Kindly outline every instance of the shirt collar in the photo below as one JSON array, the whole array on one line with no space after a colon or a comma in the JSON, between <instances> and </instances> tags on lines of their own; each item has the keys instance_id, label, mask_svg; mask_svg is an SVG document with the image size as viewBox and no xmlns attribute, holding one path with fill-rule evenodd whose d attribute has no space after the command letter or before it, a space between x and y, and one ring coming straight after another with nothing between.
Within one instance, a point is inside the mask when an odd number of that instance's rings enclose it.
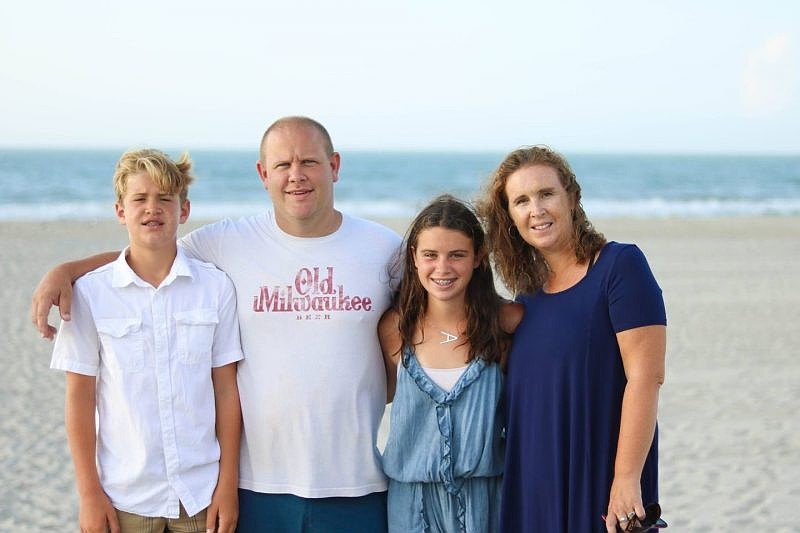
<instances>
[{"instance_id":1,"label":"shirt collar","mask_svg":"<svg viewBox=\"0 0 800 533\"><path fill-rule=\"evenodd\" d=\"M134 284L141 287L148 287L153 288L150 284L141 279L130 267L125 258L129 252L130 246L127 246L112 264L113 272L113 277L112 286L118 288ZM180 246L177 249L177 253L172 265L170 271L160 286L166 286L170 284L178 277L185 277L194 278L194 270Z\"/></svg>"}]
</instances>

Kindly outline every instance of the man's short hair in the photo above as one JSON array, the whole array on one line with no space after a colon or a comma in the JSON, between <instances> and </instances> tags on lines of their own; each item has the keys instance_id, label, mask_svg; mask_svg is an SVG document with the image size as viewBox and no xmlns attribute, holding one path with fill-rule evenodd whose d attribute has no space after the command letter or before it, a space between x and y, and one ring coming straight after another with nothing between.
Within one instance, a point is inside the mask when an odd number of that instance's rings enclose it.
<instances>
[{"instance_id":1,"label":"man's short hair","mask_svg":"<svg viewBox=\"0 0 800 533\"><path fill-rule=\"evenodd\" d=\"M279 119L272 123L267 129L263 135L260 145L260 156L263 163L265 159L265 147L267 139L270 133L280 128L292 125L301 125L315 129L322 137L325 151L329 157L335 152L330 135L326 129L322 124L315 120L305 116L287 116Z\"/></svg>"},{"instance_id":2,"label":"man's short hair","mask_svg":"<svg viewBox=\"0 0 800 533\"><path fill-rule=\"evenodd\" d=\"M129 176L143 172L147 174L159 188L161 192L168 194L178 194L182 204L187 199L189 186L194 180L191 170L192 165L188 153L184 152L177 161L171 160L167 154L154 148L126 151L117 162L113 179L113 183L117 201L121 203L127 189L127 181Z\"/></svg>"}]
</instances>

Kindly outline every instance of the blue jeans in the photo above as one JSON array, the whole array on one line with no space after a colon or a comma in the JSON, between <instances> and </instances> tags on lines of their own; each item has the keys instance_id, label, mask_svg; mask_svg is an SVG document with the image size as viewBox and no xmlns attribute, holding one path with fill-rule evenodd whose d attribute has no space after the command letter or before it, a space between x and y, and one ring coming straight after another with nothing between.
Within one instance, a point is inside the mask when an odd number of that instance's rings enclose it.
<instances>
[{"instance_id":1,"label":"blue jeans","mask_svg":"<svg viewBox=\"0 0 800 533\"><path fill-rule=\"evenodd\" d=\"M239 516L237 533L381 533L387 531L387 492L379 492L357 497L304 498L290 494L273 494L261 493L239 488Z\"/></svg>"}]
</instances>

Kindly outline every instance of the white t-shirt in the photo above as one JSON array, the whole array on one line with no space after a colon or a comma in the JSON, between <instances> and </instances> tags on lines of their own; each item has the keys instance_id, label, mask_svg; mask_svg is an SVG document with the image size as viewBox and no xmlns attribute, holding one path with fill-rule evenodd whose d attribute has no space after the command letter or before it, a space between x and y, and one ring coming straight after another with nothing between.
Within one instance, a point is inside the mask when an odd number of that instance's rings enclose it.
<instances>
[{"instance_id":1,"label":"white t-shirt","mask_svg":"<svg viewBox=\"0 0 800 533\"><path fill-rule=\"evenodd\" d=\"M386 399L385 372L376 330L378 320L390 304L388 266L401 240L393 231L375 223L344 215L340 228L329 236L314 238L293 237L280 230L271 211L264 215L222 221L196 230L179 241L190 254L216 265L228 274L236 287L243 350L246 357L237 370L244 423L240 467L240 488L266 493L289 493L303 497L359 496L387 489L376 444L377 432Z\"/></svg>"},{"instance_id":2,"label":"white t-shirt","mask_svg":"<svg viewBox=\"0 0 800 533\"><path fill-rule=\"evenodd\" d=\"M189 258L179 249L169 273L157 289L133 273L125 259L127 248L115 261L86 274L75 282L70 322L62 322L55 342L51 368L97 377L97 462L101 485L116 509L145 516L178 518L180 500L190 517L208 506L217 483L220 451L215 431L215 399L212 380L212 369L241 359L234 288L227 276L212 266Z\"/></svg>"}]
</instances>

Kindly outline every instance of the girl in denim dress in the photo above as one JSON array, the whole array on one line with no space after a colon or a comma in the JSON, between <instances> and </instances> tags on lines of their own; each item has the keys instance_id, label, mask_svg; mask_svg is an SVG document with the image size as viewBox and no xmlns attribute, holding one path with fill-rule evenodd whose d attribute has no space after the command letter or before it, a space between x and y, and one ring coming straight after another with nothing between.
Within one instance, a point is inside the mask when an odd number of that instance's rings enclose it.
<instances>
[{"instance_id":1,"label":"girl in denim dress","mask_svg":"<svg viewBox=\"0 0 800 533\"><path fill-rule=\"evenodd\" d=\"M497 415L503 380L501 369L510 335L523 316L521 305L503 301L496 293L481 226L471 208L449 195L440 196L422 210L411 225L396 266L403 271L395 304L380 321L379 334L387 370L388 400L393 401L389 436L383 457L383 468L389 479L388 510L389 532L493 532L499 529L500 484L503 465L503 427Z\"/></svg>"}]
</instances>

